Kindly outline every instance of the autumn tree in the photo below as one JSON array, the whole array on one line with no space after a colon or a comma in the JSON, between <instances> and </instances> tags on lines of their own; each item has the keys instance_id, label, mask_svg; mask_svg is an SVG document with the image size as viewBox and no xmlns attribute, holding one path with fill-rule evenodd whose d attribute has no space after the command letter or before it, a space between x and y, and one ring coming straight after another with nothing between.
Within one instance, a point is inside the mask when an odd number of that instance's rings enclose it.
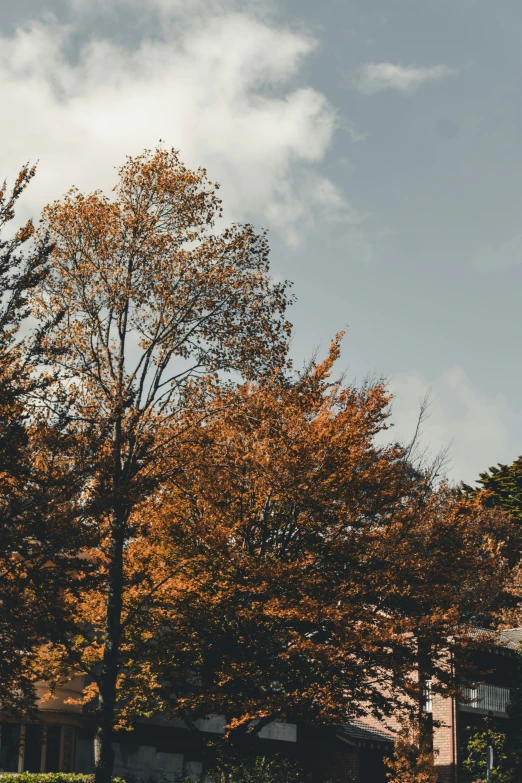
<instances>
[{"instance_id":1,"label":"autumn tree","mask_svg":"<svg viewBox=\"0 0 522 783\"><path fill-rule=\"evenodd\" d=\"M189 725L209 714L223 715L231 734L239 738L283 717L330 724L363 714L385 717L420 702L419 639L423 639L426 665L446 692L455 687L442 660L451 640L461 647L475 644L475 625L487 623L504 596L507 576L521 546L508 519L478 508L448 487L434 488L430 476L411 465L407 449L397 444L379 445L376 438L388 425L390 395L382 382L359 387L331 381L332 368L340 349L336 340L325 362L312 364L296 377L280 371L263 380L230 387L210 383L187 390L195 399L175 425L191 435L176 439L175 467L162 491L134 511L142 526L143 539L129 542L127 565L129 569L123 648L128 663L120 675L118 711L130 718L159 711L183 717ZM202 424L193 420L200 395L213 412Z\"/></svg>"},{"instance_id":2,"label":"autumn tree","mask_svg":"<svg viewBox=\"0 0 522 783\"><path fill-rule=\"evenodd\" d=\"M70 427L78 438L77 468L83 470L86 454L92 468L84 486L83 507L98 540L85 556L97 568L99 583L91 608L65 645L71 661L92 675L97 688L96 783L109 782L113 763L111 743L118 676L122 668L122 615L132 541L139 540L142 522L134 512L163 482L172 469L178 431L175 424L184 411L188 381L202 375L233 372L251 379L285 362L289 329L284 314L288 301L285 284L272 283L268 276L268 248L265 235L256 234L251 226L233 225L216 234L213 226L222 213L217 191L203 170L187 170L174 150L159 149L126 160L112 199L98 192L86 196L74 190L44 211L42 225L53 244L50 273L42 282L36 315L64 313L46 340L46 347L55 353L60 385L55 387L56 399L66 394ZM205 400L200 397L195 422L208 415ZM99 666L82 653L97 646ZM102 595L101 625L85 621L97 614Z\"/></svg>"},{"instance_id":3,"label":"autumn tree","mask_svg":"<svg viewBox=\"0 0 522 783\"><path fill-rule=\"evenodd\" d=\"M395 744L392 757L385 759L385 764L388 769L387 776L389 783L438 783L439 776L434 766L434 755L432 745L432 729L427 716L421 714L403 722Z\"/></svg>"}]
</instances>

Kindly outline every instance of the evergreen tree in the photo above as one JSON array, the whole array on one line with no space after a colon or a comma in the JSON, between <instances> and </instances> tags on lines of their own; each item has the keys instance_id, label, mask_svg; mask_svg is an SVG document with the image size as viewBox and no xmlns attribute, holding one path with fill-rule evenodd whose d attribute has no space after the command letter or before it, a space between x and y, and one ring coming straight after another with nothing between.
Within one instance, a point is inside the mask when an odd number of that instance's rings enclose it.
<instances>
[{"instance_id":1,"label":"evergreen tree","mask_svg":"<svg viewBox=\"0 0 522 783\"><path fill-rule=\"evenodd\" d=\"M522 456L519 456L511 465L501 464L491 467L480 475L478 482L479 487L473 488L464 484L465 492L474 497L480 497L482 504L489 508L496 508L509 513L515 520L522 522Z\"/></svg>"},{"instance_id":2,"label":"evergreen tree","mask_svg":"<svg viewBox=\"0 0 522 783\"><path fill-rule=\"evenodd\" d=\"M10 231L17 202L35 174L35 167L25 166L20 172L12 189L8 190L6 183L0 188L0 650L0 699L3 715L18 715L34 708L34 683L41 673L36 663L36 651L59 637L66 619L61 601L64 583L79 579L78 561L74 556L79 544L71 519L79 517L74 499L76 483L69 471L66 445L61 426L49 424L45 407L37 403L37 397L43 398L52 380L42 350L43 340L55 321L42 322L31 330L28 319L32 311L34 291L47 275L51 246L45 237L36 242L33 224L29 221L16 231Z\"/></svg>"}]
</instances>

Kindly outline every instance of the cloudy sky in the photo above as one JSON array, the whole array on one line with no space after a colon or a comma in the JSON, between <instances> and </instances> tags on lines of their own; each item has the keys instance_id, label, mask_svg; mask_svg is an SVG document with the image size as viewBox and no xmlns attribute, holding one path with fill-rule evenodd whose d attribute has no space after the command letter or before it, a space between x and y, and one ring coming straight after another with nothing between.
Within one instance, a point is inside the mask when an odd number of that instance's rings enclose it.
<instances>
[{"instance_id":1,"label":"cloudy sky","mask_svg":"<svg viewBox=\"0 0 522 783\"><path fill-rule=\"evenodd\" d=\"M342 363L350 379L384 374L395 393L395 433L405 439L413 432L420 398L431 388L431 414L424 426L422 442L434 452L449 445L451 479L470 481L491 464L510 461L522 452L522 368L520 359L522 271L522 48L522 7L519 0L378 0L242 0L0 0L0 175L11 176L26 159L39 160L39 173L23 208L34 214L74 184L83 190L112 187L117 164L161 139L178 149L188 165L204 165L221 186L228 220L247 220L270 230L273 274L292 279L298 301L291 315L295 328L293 354L298 365L317 348L324 351L334 333L347 327Z\"/></svg>"}]
</instances>

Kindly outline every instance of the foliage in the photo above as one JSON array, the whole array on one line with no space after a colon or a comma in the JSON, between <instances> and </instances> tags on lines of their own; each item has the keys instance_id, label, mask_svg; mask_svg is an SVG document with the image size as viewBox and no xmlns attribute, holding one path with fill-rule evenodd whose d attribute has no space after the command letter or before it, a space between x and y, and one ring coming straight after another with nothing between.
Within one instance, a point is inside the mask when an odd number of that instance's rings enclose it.
<instances>
[{"instance_id":1,"label":"foliage","mask_svg":"<svg viewBox=\"0 0 522 783\"><path fill-rule=\"evenodd\" d=\"M132 511L160 488L173 468L171 458L179 433L165 425L178 419L186 406L186 390L189 380L223 371L253 377L285 362L289 329L284 313L288 303L286 285L270 281L266 236L255 234L251 226L231 226L219 234L212 232L222 210L216 190L202 169L191 171L182 165L176 152L160 149L126 160L112 201L99 192L85 196L74 190L44 210L42 227L53 243L49 273L41 283L35 315L43 319L46 313L59 314L43 345L54 358L58 378L45 403L59 415L65 399L69 425L75 439L70 458L75 474L85 477L80 507L93 540L83 553L99 579L95 588L79 602L76 595L68 594L71 629L64 639L61 673L73 668L91 675L94 685L88 695L97 697L96 782L109 781L112 765L111 739L118 672L126 665L120 653L125 586L124 555L130 542L140 538L140 521ZM206 417L204 399L195 419Z\"/></svg>"},{"instance_id":2,"label":"foliage","mask_svg":"<svg viewBox=\"0 0 522 783\"><path fill-rule=\"evenodd\" d=\"M4 184L0 191L0 595L0 698L4 715L28 711L34 704L33 684L39 673L34 658L36 648L58 633L58 626L63 618L60 597L64 583L69 581L75 569L78 539L69 523L71 500L76 482L64 461L63 435L58 422L50 426L43 407L34 405L36 396L45 397L52 381L47 371L41 372L43 360L42 344L56 320L43 320L38 329L30 330L27 321L36 288L41 285L47 274L51 247L44 236L40 242L34 242L34 230L31 221L6 236L15 217L16 203L35 175L35 169L26 166L21 171L11 191Z\"/></svg>"},{"instance_id":3,"label":"foliage","mask_svg":"<svg viewBox=\"0 0 522 783\"><path fill-rule=\"evenodd\" d=\"M518 521L522 521L522 456L516 459L511 465L499 464L480 474L478 482L479 488L473 488L464 484L465 491L471 496L478 497L485 506L491 508L498 508L509 514Z\"/></svg>"},{"instance_id":4,"label":"foliage","mask_svg":"<svg viewBox=\"0 0 522 783\"><path fill-rule=\"evenodd\" d=\"M19 341L19 328L26 314L27 295L36 284L45 264L45 253L36 253L27 258L21 252L33 233L33 224L29 223L8 239L2 237L0 244L0 506L0 598L2 610L0 614L0 646L3 652L0 667L0 695L7 707L16 708L32 701L31 679L27 674L27 641L35 641L35 618L31 610L35 604L29 600L27 616L25 604L29 591L25 590L18 575L12 573L13 553L18 550L22 531L16 523L19 512L20 483L25 483L27 475L27 437L24 419L24 400L32 385L27 369L23 343ZM20 173L12 191L8 193L5 181L0 191L0 229L4 232L9 223L14 219L16 202L34 175L34 170L25 167Z\"/></svg>"},{"instance_id":5,"label":"foliage","mask_svg":"<svg viewBox=\"0 0 522 783\"><path fill-rule=\"evenodd\" d=\"M423 715L404 720L402 728L394 745L394 752L391 758L385 759L385 763L389 770L387 776L389 783L437 783L438 775L434 767L434 757L432 743L432 733L427 716Z\"/></svg>"},{"instance_id":6,"label":"foliage","mask_svg":"<svg viewBox=\"0 0 522 783\"><path fill-rule=\"evenodd\" d=\"M144 536L128 544L126 564L129 589L122 647L129 661L119 680L120 710L130 718L161 708L191 721L208 714L225 715L229 729L249 734L256 719L258 729L278 716L327 723L366 711L384 715L404 706L406 696L418 700L418 637L424 640L440 689L452 688L451 675L442 660L451 634L461 646L476 644L468 629L486 620L504 598L505 578L521 550L508 519L477 507L446 486L434 490L428 476L410 466L407 450L397 445L377 446L375 436L387 426L389 396L383 383L359 388L331 382L330 375L339 351L338 339L324 363L312 364L296 378L279 372L264 381L225 388L195 388L192 393L213 397L214 414L199 426L193 419L194 402L177 425L191 433L190 438L177 440L178 453L169 486L136 511Z\"/></svg>"},{"instance_id":7,"label":"foliage","mask_svg":"<svg viewBox=\"0 0 522 783\"><path fill-rule=\"evenodd\" d=\"M499 464L480 474L477 487L463 486L463 490L468 497L472 498L483 507L489 509L496 509L509 515L517 523L522 522L522 457L518 457L511 465ZM511 594L499 616L499 621L505 626L519 626L522 620L520 610L522 594L522 563L514 570L511 585Z\"/></svg>"},{"instance_id":8,"label":"foliage","mask_svg":"<svg viewBox=\"0 0 522 783\"><path fill-rule=\"evenodd\" d=\"M188 171L174 151L160 149L126 160L112 200L98 192L85 196L74 190L44 211L36 267L28 285L40 327L31 344L12 343L14 377L27 382L9 410L21 443L14 462L28 471L21 480L13 468L6 509L15 498L14 525L3 527L16 543L4 550L4 576L20 614L29 596L48 594L46 615L40 601L28 602L27 617L14 619L17 636L8 649L32 655L36 642L43 643L37 661L23 661L22 671L47 678L51 687L77 673L89 675L82 702L96 720L96 783L109 783L113 767L112 729L158 712L183 717L191 728L199 716L224 715L230 733L250 737L272 720L296 717L327 724L366 711L382 717L418 699L419 638L440 689L452 689L451 674L441 662L450 636L461 647L479 644L468 629L489 624L505 598L506 579L520 556L520 538L510 519L445 486L434 488L429 474L411 464L409 450L395 443L379 445L376 437L387 429L390 397L383 382L357 387L330 380L342 337L336 338L326 360L292 374L286 358L289 337L287 284L270 281L267 238L246 225L213 232L221 211L217 190L202 170ZM25 294L8 311L7 342L15 334L26 308ZM24 628L39 629L47 616L50 627L23 638ZM24 409L28 389L32 398L29 418Z\"/></svg>"},{"instance_id":9,"label":"foliage","mask_svg":"<svg viewBox=\"0 0 522 783\"><path fill-rule=\"evenodd\" d=\"M484 717L479 725L463 727L461 745L461 767L459 780L463 783L474 783L486 780L487 754L487 748L490 744L494 750L494 768L491 772L491 781L499 783L512 783L521 772L521 752L520 741L498 728L489 717Z\"/></svg>"},{"instance_id":10,"label":"foliage","mask_svg":"<svg viewBox=\"0 0 522 783\"><path fill-rule=\"evenodd\" d=\"M11 774L0 773L0 780L4 783L94 783L94 775L90 774L84 774L57 772L47 773L34 773L25 772L21 773ZM122 778L112 777L112 783L126 783Z\"/></svg>"},{"instance_id":11,"label":"foliage","mask_svg":"<svg viewBox=\"0 0 522 783\"><path fill-rule=\"evenodd\" d=\"M221 756L209 769L209 775L214 783L307 783L311 782L311 776L303 770L299 764L278 754L269 756L261 755L248 757L237 753L232 755Z\"/></svg>"},{"instance_id":12,"label":"foliage","mask_svg":"<svg viewBox=\"0 0 522 783\"><path fill-rule=\"evenodd\" d=\"M14 774L0 774L0 780L4 783L94 783L94 775L83 775L73 772L22 772ZM126 783L122 778L112 778L112 783Z\"/></svg>"}]
</instances>

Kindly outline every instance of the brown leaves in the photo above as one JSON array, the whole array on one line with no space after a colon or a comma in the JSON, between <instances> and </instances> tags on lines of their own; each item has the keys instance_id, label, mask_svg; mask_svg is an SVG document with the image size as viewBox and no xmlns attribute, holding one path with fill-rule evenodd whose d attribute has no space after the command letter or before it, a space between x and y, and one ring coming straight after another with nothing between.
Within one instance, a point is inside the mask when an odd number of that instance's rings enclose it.
<instances>
[{"instance_id":1,"label":"brown leaves","mask_svg":"<svg viewBox=\"0 0 522 783\"><path fill-rule=\"evenodd\" d=\"M103 397L138 395L136 404L144 407L155 403L160 390L167 396L171 380L181 376L169 373L171 359L188 360L187 371L227 369L251 374L284 361L289 326L282 317L287 304L285 285L273 284L268 278L268 247L264 236L256 235L251 226L232 226L217 236L209 232L220 213L220 203L203 170L192 172L183 167L176 152L159 149L131 159L122 167L113 202L98 192L86 197L74 191L44 211L44 226L56 244L53 256L53 273L42 290L40 310L67 311L67 320L53 335L67 353L67 372L80 374L89 383L97 384ZM124 341L126 358L121 368L121 351Z\"/></svg>"},{"instance_id":2,"label":"brown leaves","mask_svg":"<svg viewBox=\"0 0 522 783\"><path fill-rule=\"evenodd\" d=\"M434 672L441 667L440 651L447 649L449 636L463 640L474 623L487 622L504 598L506 579L512 561L508 546L510 529L497 527L498 520L483 516L446 486L435 491L425 475L411 467L401 446L377 447L374 436L387 426L389 393L381 383L361 390L328 380L338 348L337 340L326 363L311 366L296 380L279 373L261 383L228 388L194 388L192 393L206 395L209 416L199 425L192 417L199 404L196 399L175 424L187 435L178 438L170 489L166 486L150 507L144 506L139 514L148 532L143 542L136 541L136 556L147 550L150 569L132 601L141 600L141 615L127 627L129 655L134 658L122 694L131 688L141 664L132 654L140 646L156 681L166 681L177 697L172 709L182 709L194 716L215 712L226 714L230 726L242 726L255 717L283 713L318 721L341 720L362 710L382 714L400 706L418 691L419 641L421 637ZM157 629L157 645L143 639L144 627ZM179 573L161 584L175 563L182 564ZM443 674L441 687L452 687Z\"/></svg>"},{"instance_id":3,"label":"brown leaves","mask_svg":"<svg viewBox=\"0 0 522 783\"><path fill-rule=\"evenodd\" d=\"M54 318L39 345L56 369L39 400L46 412L44 433L57 433L57 458L34 462L64 490L68 478L74 493L60 496L45 521L56 534L63 519L70 520L76 570L60 594L64 609L61 636L48 659L57 677L72 669L91 673L95 682L86 697L101 695L99 714L107 760L113 723L160 711L195 718L217 712L226 715L230 728L245 729L251 720L283 715L328 723L361 713L386 714L418 695L418 668L438 674L441 689L453 687L439 662L451 636L456 645L472 646L471 626L489 623L506 596L506 579L521 548L509 520L464 499L446 485L434 489L428 476L410 463L408 451L397 444L378 445L375 437L387 429L390 397L384 382L355 387L331 378L343 334L337 335L324 362L313 362L299 375L290 375L286 354L289 334L287 285L270 280L267 238L248 225L214 230L222 205L204 170L189 171L174 151L160 149L127 159L111 199L98 192L85 196L74 190L45 210L42 230L53 242L49 274L38 278L37 316ZM48 456L54 449L34 435L35 450ZM51 561L69 577L64 558ZM226 383L233 372L243 380ZM30 238L30 227L18 240Z\"/></svg>"},{"instance_id":4,"label":"brown leaves","mask_svg":"<svg viewBox=\"0 0 522 783\"><path fill-rule=\"evenodd\" d=\"M394 752L392 758L384 760L388 769L387 778L390 783L437 783L439 775L434 766L434 755L432 747L432 728L426 715L409 721L404 721L394 746Z\"/></svg>"}]
</instances>

